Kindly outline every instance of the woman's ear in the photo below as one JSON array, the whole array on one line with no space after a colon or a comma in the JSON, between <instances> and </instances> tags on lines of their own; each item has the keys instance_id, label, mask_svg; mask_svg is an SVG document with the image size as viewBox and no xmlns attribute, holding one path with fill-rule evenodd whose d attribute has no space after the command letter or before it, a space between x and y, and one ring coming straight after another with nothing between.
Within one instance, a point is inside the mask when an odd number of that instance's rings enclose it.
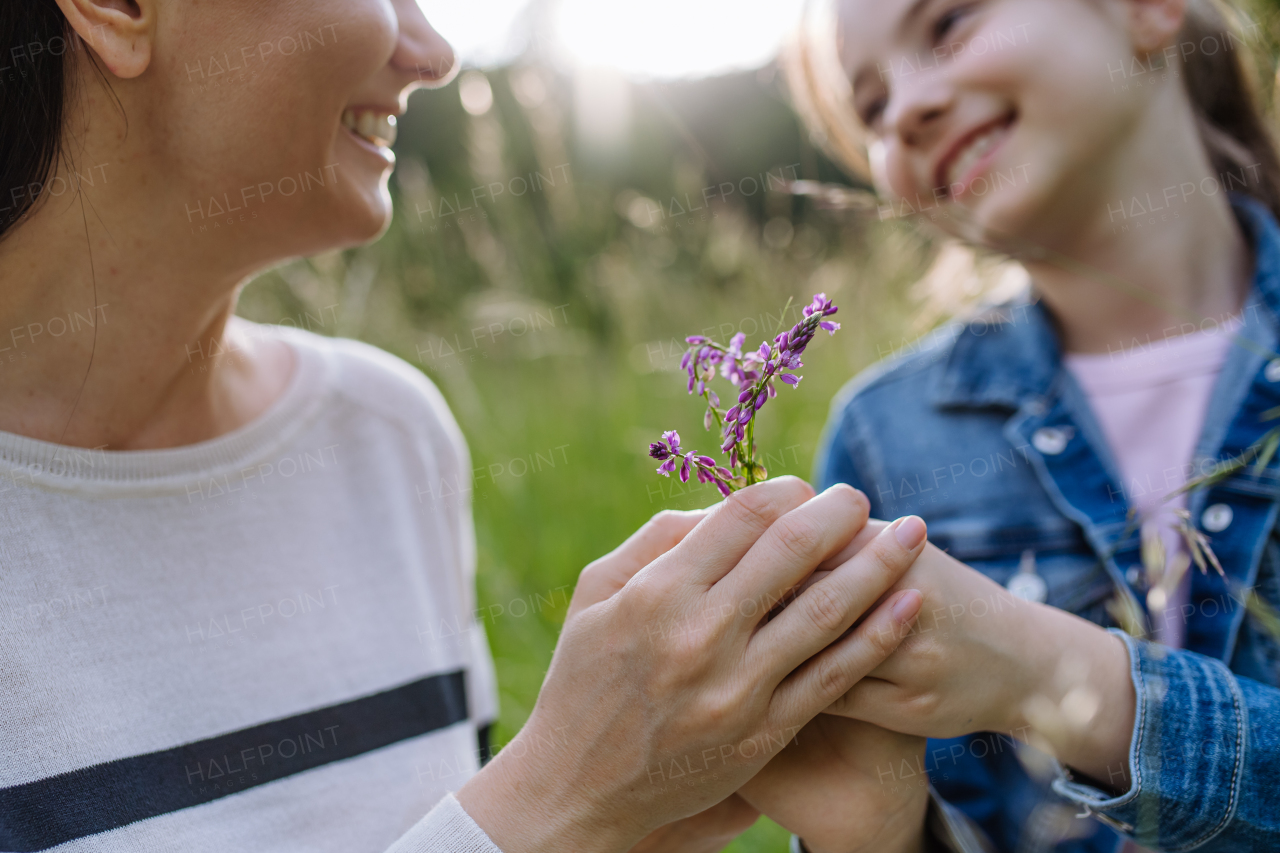
<instances>
[{"instance_id":1,"label":"woman's ear","mask_svg":"<svg viewBox=\"0 0 1280 853\"><path fill-rule=\"evenodd\" d=\"M1149 54L1163 50L1174 43L1184 24L1189 0L1124 0L1126 6L1131 40L1136 53Z\"/></svg>"},{"instance_id":2,"label":"woman's ear","mask_svg":"<svg viewBox=\"0 0 1280 853\"><path fill-rule=\"evenodd\" d=\"M156 17L156 0L56 0L71 26L114 76L123 79L134 78L143 73L150 64Z\"/></svg>"}]
</instances>

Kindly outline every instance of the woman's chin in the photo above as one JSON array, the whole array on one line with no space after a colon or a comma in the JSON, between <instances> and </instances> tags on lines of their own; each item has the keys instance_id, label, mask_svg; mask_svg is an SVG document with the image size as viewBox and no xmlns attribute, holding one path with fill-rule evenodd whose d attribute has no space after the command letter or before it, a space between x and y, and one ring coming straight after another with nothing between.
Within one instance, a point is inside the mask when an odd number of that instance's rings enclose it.
<instances>
[{"instance_id":1,"label":"woman's chin","mask_svg":"<svg viewBox=\"0 0 1280 853\"><path fill-rule=\"evenodd\" d=\"M338 245L329 248L345 248L367 244L381 237L390 225L393 213L392 201L383 178L378 186L365 189L355 198L345 199L341 213L333 219L340 224L340 233L336 235Z\"/></svg>"},{"instance_id":2,"label":"woman's chin","mask_svg":"<svg viewBox=\"0 0 1280 853\"><path fill-rule=\"evenodd\" d=\"M390 226L393 214L392 201L384 182L379 191L376 199L369 204L361 221L357 238L360 243L368 243L380 238Z\"/></svg>"},{"instance_id":3,"label":"woman's chin","mask_svg":"<svg viewBox=\"0 0 1280 853\"><path fill-rule=\"evenodd\" d=\"M334 152L341 196L337 201L343 208L338 220L342 222L344 245L350 246L369 242L381 236L388 228L392 215L392 202L388 187L394 157L382 152L370 144L358 141L343 128Z\"/></svg>"}]
</instances>

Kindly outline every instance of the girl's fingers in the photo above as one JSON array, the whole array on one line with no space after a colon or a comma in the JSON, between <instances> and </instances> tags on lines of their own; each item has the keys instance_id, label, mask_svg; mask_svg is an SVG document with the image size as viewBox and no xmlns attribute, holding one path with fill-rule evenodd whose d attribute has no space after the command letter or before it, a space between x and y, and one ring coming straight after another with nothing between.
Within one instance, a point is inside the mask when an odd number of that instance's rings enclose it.
<instances>
[{"instance_id":1,"label":"girl's fingers","mask_svg":"<svg viewBox=\"0 0 1280 853\"><path fill-rule=\"evenodd\" d=\"M903 697L901 688L892 682L869 676L860 681L824 709L824 713L858 720L886 727L892 726L896 720L899 727L905 722L893 709L900 707Z\"/></svg>"},{"instance_id":2,"label":"girl's fingers","mask_svg":"<svg viewBox=\"0 0 1280 853\"><path fill-rule=\"evenodd\" d=\"M764 669L780 681L804 662L837 640L896 583L916 559L924 545L926 533L924 522L916 516L908 516L888 526L864 549L825 578L807 589L753 636L747 648L747 664ZM817 708L825 707L845 690L830 695ZM851 687L856 677L843 688Z\"/></svg>"},{"instance_id":3,"label":"girl's fingers","mask_svg":"<svg viewBox=\"0 0 1280 853\"><path fill-rule=\"evenodd\" d=\"M903 590L891 597L876 609L866 620L847 636L815 656L785 679L774 692L770 716L779 726L788 727L802 725L846 694L865 676L891 654L908 634L923 603L923 596L918 590Z\"/></svg>"},{"instance_id":4,"label":"girl's fingers","mask_svg":"<svg viewBox=\"0 0 1280 853\"><path fill-rule=\"evenodd\" d=\"M866 524L870 505L864 494L841 483L831 488L788 513L772 525L749 550L739 563L712 588L710 600L713 607L737 611L742 620L754 627L780 601L813 572L819 564L838 551Z\"/></svg>"}]
</instances>

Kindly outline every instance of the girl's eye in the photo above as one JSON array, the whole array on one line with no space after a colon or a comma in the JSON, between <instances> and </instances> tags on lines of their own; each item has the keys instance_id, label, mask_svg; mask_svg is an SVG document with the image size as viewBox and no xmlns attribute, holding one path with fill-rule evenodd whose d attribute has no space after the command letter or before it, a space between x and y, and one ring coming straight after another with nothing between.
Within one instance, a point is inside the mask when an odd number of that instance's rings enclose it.
<instances>
[{"instance_id":1,"label":"girl's eye","mask_svg":"<svg viewBox=\"0 0 1280 853\"><path fill-rule=\"evenodd\" d=\"M961 19L972 10L974 4L964 4L948 10L941 15L935 22L932 29L932 34L935 45L943 40Z\"/></svg>"},{"instance_id":2,"label":"girl's eye","mask_svg":"<svg viewBox=\"0 0 1280 853\"><path fill-rule=\"evenodd\" d=\"M878 97L863 108L860 118L864 126L868 128L873 128L883 114L886 106L886 99L883 97Z\"/></svg>"}]
</instances>

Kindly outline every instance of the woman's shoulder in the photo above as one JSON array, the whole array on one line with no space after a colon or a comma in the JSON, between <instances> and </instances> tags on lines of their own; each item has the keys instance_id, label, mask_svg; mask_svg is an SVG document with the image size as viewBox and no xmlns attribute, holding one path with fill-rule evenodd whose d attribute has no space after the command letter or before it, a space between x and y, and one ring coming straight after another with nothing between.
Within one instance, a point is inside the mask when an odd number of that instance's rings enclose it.
<instances>
[{"instance_id":1,"label":"woman's shoulder","mask_svg":"<svg viewBox=\"0 0 1280 853\"><path fill-rule=\"evenodd\" d=\"M329 391L338 407L354 411L363 418L371 418L409 434L421 437L425 434L434 440L443 440L457 447L465 448L460 430L440 390L425 374L404 360L374 345L354 339L326 336L295 328L275 327L270 333L281 336L301 357L323 365Z\"/></svg>"}]
</instances>

